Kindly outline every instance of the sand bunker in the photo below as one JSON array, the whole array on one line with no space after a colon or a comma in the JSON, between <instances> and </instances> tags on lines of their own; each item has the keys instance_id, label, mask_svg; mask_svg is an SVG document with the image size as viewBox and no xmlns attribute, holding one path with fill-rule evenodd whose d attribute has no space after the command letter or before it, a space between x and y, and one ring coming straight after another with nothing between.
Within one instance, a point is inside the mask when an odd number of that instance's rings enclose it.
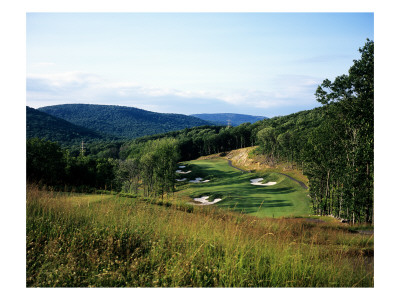
<instances>
[{"instance_id":1,"label":"sand bunker","mask_svg":"<svg viewBox=\"0 0 400 300\"><path fill-rule=\"evenodd\" d=\"M179 168L186 168L186 166L182 165L183 166L179 166Z\"/></svg>"},{"instance_id":2,"label":"sand bunker","mask_svg":"<svg viewBox=\"0 0 400 300\"><path fill-rule=\"evenodd\" d=\"M184 178L180 179L176 179L176 181L181 182L182 181L186 181L187 179L188 178Z\"/></svg>"},{"instance_id":3,"label":"sand bunker","mask_svg":"<svg viewBox=\"0 0 400 300\"><path fill-rule=\"evenodd\" d=\"M192 199L196 202L201 202L197 204L197 203L194 205L211 205L216 203L222 200L223 199L219 198L215 199L211 202L207 200L210 197L209 196L205 196L198 198L196 198Z\"/></svg>"},{"instance_id":4,"label":"sand bunker","mask_svg":"<svg viewBox=\"0 0 400 300\"><path fill-rule=\"evenodd\" d=\"M186 174L191 173L191 171L187 171L185 172L181 170L176 170L176 173L182 174Z\"/></svg>"},{"instance_id":5,"label":"sand bunker","mask_svg":"<svg viewBox=\"0 0 400 300\"><path fill-rule=\"evenodd\" d=\"M209 180L203 180L203 178L199 177L194 180L190 180L189 182L194 183L205 183L211 181Z\"/></svg>"},{"instance_id":6,"label":"sand bunker","mask_svg":"<svg viewBox=\"0 0 400 300\"><path fill-rule=\"evenodd\" d=\"M278 183L277 182L273 182L261 183L262 180L263 182L263 178L256 178L258 179L254 179L250 180L251 184L253 185L268 186L274 185Z\"/></svg>"}]
</instances>

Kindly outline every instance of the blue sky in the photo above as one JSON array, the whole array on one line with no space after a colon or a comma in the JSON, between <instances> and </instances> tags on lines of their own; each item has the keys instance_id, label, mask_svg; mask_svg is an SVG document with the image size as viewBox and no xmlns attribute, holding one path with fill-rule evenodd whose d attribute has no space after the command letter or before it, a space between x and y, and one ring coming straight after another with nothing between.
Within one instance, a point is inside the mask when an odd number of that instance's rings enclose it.
<instances>
[{"instance_id":1,"label":"blue sky","mask_svg":"<svg viewBox=\"0 0 400 300\"><path fill-rule=\"evenodd\" d=\"M316 87L326 78L332 79L347 72L354 60L359 58L358 49L363 46L367 38L374 40L374 13L26 13L27 105L37 108L43 106L67 103L109 104L131 106L158 112L181 113L241 113L266 116L284 115L318 106L314 94Z\"/></svg>"}]
</instances>

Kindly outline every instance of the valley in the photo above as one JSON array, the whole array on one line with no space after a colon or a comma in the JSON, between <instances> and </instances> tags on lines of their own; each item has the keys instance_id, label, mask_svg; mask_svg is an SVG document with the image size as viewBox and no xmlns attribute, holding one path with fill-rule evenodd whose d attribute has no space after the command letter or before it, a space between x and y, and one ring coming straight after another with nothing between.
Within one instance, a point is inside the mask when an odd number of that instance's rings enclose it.
<instances>
[{"instance_id":1,"label":"valley","mask_svg":"<svg viewBox=\"0 0 400 300\"><path fill-rule=\"evenodd\" d=\"M315 96L321 106L287 115L236 124L217 125L192 116L156 113L136 108L112 105L70 104L47 106L37 110L27 107L26 172L26 286L31 287L374 287L374 139L373 42L368 40L360 51L361 60L354 60L348 75L338 76L333 83L327 79L316 89Z\"/></svg>"}]
</instances>

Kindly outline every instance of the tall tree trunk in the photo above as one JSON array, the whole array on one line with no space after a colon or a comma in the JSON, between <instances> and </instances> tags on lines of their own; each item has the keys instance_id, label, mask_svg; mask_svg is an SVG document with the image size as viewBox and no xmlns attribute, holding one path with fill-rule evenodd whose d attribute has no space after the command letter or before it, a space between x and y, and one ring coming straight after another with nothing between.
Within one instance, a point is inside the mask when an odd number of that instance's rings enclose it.
<instances>
[{"instance_id":1,"label":"tall tree trunk","mask_svg":"<svg viewBox=\"0 0 400 300\"><path fill-rule=\"evenodd\" d=\"M328 206L328 200L329 186L329 182L330 170L328 170L327 175L326 186L325 197L325 201ZM328 214L330 214L329 209L330 211L330 206L329 204Z\"/></svg>"},{"instance_id":2,"label":"tall tree trunk","mask_svg":"<svg viewBox=\"0 0 400 300\"><path fill-rule=\"evenodd\" d=\"M340 196L339 209L339 219L341 216L342 205L343 199L343 183L342 183Z\"/></svg>"}]
</instances>

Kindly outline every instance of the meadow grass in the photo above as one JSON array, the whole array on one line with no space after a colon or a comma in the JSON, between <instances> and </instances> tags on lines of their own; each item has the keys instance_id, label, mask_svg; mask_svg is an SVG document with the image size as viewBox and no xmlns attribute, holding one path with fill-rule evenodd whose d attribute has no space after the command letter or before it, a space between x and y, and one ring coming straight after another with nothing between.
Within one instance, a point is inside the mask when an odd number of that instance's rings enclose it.
<instances>
[{"instance_id":1,"label":"meadow grass","mask_svg":"<svg viewBox=\"0 0 400 300\"><path fill-rule=\"evenodd\" d=\"M220 159L210 159L206 160L198 160L187 162L188 169L192 170L192 173L180 176L193 178L200 177L211 180L206 183L191 183L183 182L178 185L181 194L192 198L203 196L211 196L210 201L214 198L221 198L224 200L214 204L219 207L256 216L263 217L300 216L305 216L310 214L310 208L309 199L307 196L307 190L303 189L298 183L280 174L268 170L255 173L245 173L229 166L226 160ZM258 178L263 177L265 182L272 181L278 184L269 186L255 186L250 184L250 179Z\"/></svg>"},{"instance_id":2,"label":"meadow grass","mask_svg":"<svg viewBox=\"0 0 400 300\"><path fill-rule=\"evenodd\" d=\"M116 195L91 195L43 191L36 186L27 185L26 262L26 283L28 287L354 287L372 287L374 283L373 270L373 236L365 236L351 233L345 225L307 222L303 219L281 219L261 218L210 207L194 207L189 213L172 201L170 206L158 205L139 199L127 198Z\"/></svg>"}]
</instances>

